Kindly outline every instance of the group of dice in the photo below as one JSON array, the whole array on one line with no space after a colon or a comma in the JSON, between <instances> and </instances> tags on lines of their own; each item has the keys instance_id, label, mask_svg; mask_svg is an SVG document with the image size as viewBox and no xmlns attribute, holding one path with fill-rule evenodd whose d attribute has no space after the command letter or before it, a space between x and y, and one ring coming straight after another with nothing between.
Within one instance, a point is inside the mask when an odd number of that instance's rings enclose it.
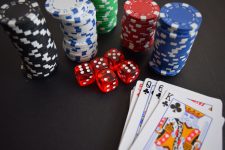
<instances>
[{"instance_id":1,"label":"group of dice","mask_svg":"<svg viewBox=\"0 0 225 150\"><path fill-rule=\"evenodd\" d=\"M77 80L80 86L86 86L96 82L99 88L102 92L109 92L115 89L118 85L118 81L117 77L115 73L116 72L121 81L127 84L131 83L137 79L140 73L140 71L138 65L132 61L128 60L125 60L125 58L122 52L114 48L113 48L105 52L104 57L100 57L96 58L89 63L85 63L78 65L74 68L74 72Z\"/></svg>"}]
</instances>

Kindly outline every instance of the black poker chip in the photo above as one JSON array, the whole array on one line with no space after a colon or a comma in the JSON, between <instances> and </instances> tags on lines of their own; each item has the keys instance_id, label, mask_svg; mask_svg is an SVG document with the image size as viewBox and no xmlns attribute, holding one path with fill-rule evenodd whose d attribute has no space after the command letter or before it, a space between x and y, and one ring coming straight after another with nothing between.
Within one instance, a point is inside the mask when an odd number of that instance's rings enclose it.
<instances>
[{"instance_id":1,"label":"black poker chip","mask_svg":"<svg viewBox=\"0 0 225 150\"><path fill-rule=\"evenodd\" d=\"M21 58L22 63L21 68L25 76L31 79L38 79L45 78L49 76L54 72L58 65L58 58L57 49L54 42L52 38L44 17L37 2L33 0L12 0L7 2L0 7L0 23L4 30L6 31L14 46L18 51Z\"/></svg>"}]
</instances>

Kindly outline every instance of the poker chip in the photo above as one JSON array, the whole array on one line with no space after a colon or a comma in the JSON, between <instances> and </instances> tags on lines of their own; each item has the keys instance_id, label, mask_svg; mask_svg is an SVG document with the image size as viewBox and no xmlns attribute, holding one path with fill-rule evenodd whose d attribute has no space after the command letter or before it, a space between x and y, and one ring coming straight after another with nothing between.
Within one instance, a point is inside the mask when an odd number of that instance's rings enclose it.
<instances>
[{"instance_id":1,"label":"poker chip","mask_svg":"<svg viewBox=\"0 0 225 150\"><path fill-rule=\"evenodd\" d=\"M116 27L117 23L118 5L118 0L92 0L93 4L94 3L96 10L97 23L97 27L98 33L107 33L111 31Z\"/></svg>"},{"instance_id":2,"label":"poker chip","mask_svg":"<svg viewBox=\"0 0 225 150\"><path fill-rule=\"evenodd\" d=\"M178 74L182 70L185 65L191 51L191 49L197 36L202 20L201 13L195 8L185 3L169 3L161 8L160 15L157 26L155 37L155 42L153 48L153 52L149 64L152 69L157 73L166 76L174 76Z\"/></svg>"},{"instance_id":3,"label":"poker chip","mask_svg":"<svg viewBox=\"0 0 225 150\"><path fill-rule=\"evenodd\" d=\"M66 55L70 60L75 61L79 63L89 61L95 57L98 51L97 46L98 48L97 37L97 31L96 12L95 8L92 2L87 0L80 0L76 1L72 0L67 0L66 4L64 1L60 0L47 0L45 3L45 7L48 13L54 18L59 20L60 22L60 28L64 35L63 44L63 48Z\"/></svg>"},{"instance_id":4,"label":"poker chip","mask_svg":"<svg viewBox=\"0 0 225 150\"><path fill-rule=\"evenodd\" d=\"M160 9L157 3L153 1L149 0L127 0L124 5L124 15L121 21L122 26L121 41L122 46L135 52L142 52L148 49L152 46L154 42L154 38L157 21L159 14Z\"/></svg>"},{"instance_id":5,"label":"poker chip","mask_svg":"<svg viewBox=\"0 0 225 150\"><path fill-rule=\"evenodd\" d=\"M58 60L57 50L54 41L51 37L51 34L47 26L46 21L43 15L37 2L33 1L23 0L12 0L5 3L0 7L0 23L3 28L9 36L15 48L17 48L21 58L21 68L26 77L30 79L39 79L44 78L49 76L56 70L57 66L57 58Z\"/></svg>"}]
</instances>

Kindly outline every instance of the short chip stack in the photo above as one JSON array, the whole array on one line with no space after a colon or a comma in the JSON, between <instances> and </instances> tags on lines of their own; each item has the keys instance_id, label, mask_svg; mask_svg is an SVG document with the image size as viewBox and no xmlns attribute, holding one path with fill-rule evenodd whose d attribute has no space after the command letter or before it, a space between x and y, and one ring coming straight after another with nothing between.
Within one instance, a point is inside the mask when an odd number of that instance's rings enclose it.
<instances>
[{"instance_id":1,"label":"short chip stack","mask_svg":"<svg viewBox=\"0 0 225 150\"><path fill-rule=\"evenodd\" d=\"M111 31L112 31L117 24L118 5L118 0L92 0L93 4L94 3L97 13L96 15L97 19L97 25L98 33L107 33Z\"/></svg>"},{"instance_id":2,"label":"short chip stack","mask_svg":"<svg viewBox=\"0 0 225 150\"><path fill-rule=\"evenodd\" d=\"M61 29L64 34L63 47L66 54L70 60L78 62L84 62L89 61L93 58L94 58L97 53L97 42L96 19L96 11L94 6L92 2L87 0L66 0L66 2L62 0L47 0L45 4L45 7L48 12L55 18L61 21L60 25Z\"/></svg>"},{"instance_id":3,"label":"short chip stack","mask_svg":"<svg viewBox=\"0 0 225 150\"><path fill-rule=\"evenodd\" d=\"M6 32L7 32L15 47L18 49L21 56L22 62L21 68L27 77L31 79L38 79L47 77L53 73L57 66L57 56L58 58L56 47L46 24L46 21L40 10L38 3L33 0L12 0L0 6L0 23Z\"/></svg>"},{"instance_id":4,"label":"short chip stack","mask_svg":"<svg viewBox=\"0 0 225 150\"><path fill-rule=\"evenodd\" d=\"M152 45L154 41L154 37L156 26L157 21L159 14L160 9L157 3L151 0L127 0L124 5L124 12L125 12L121 22L122 24L122 32L121 34L122 44L124 47L136 52L140 52L150 48Z\"/></svg>"},{"instance_id":5,"label":"short chip stack","mask_svg":"<svg viewBox=\"0 0 225 150\"><path fill-rule=\"evenodd\" d=\"M202 21L202 16L200 12L193 7L187 4L183 3L169 3L161 8L160 17L158 22L157 27L155 38L154 50L149 64L154 71L162 75L169 76L174 76L179 73L184 66L187 60L193 44L195 40L200 26Z\"/></svg>"}]
</instances>

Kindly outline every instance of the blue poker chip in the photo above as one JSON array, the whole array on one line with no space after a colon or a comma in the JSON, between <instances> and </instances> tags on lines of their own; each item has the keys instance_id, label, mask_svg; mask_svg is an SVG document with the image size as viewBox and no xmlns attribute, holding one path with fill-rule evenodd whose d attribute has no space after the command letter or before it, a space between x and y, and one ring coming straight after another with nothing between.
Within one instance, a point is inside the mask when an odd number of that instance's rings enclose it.
<instances>
[{"instance_id":1,"label":"blue poker chip","mask_svg":"<svg viewBox=\"0 0 225 150\"><path fill-rule=\"evenodd\" d=\"M196 30L200 27L202 20L202 16L200 12L197 9L190 5L185 3L178 3L174 2L176 3L168 3L161 8L160 13L159 22L160 22L167 27L175 30L176 31L185 31Z\"/></svg>"},{"instance_id":2,"label":"blue poker chip","mask_svg":"<svg viewBox=\"0 0 225 150\"><path fill-rule=\"evenodd\" d=\"M170 28L169 29L165 29L159 22L157 25L157 31L165 34L170 35L170 37L175 39L176 37L176 39L180 38L191 37L196 36L198 32L198 30L193 30L186 32L179 32L175 31Z\"/></svg>"},{"instance_id":3,"label":"blue poker chip","mask_svg":"<svg viewBox=\"0 0 225 150\"><path fill-rule=\"evenodd\" d=\"M202 21L202 17L199 11L193 7L187 4L183 3L169 3L164 6L161 9L159 21L158 20L155 36L155 40L153 48L153 52L151 56L149 64L152 69L156 72L162 75L167 76L174 76L178 74L182 69L185 65L191 51L194 42L197 36L199 27L200 27Z\"/></svg>"},{"instance_id":4,"label":"blue poker chip","mask_svg":"<svg viewBox=\"0 0 225 150\"><path fill-rule=\"evenodd\" d=\"M161 43L157 40L160 40L156 38L155 42L154 47L155 48L157 52L168 54L173 53L179 54L180 55L190 53L190 49L192 48L193 44L193 43L177 44L168 42Z\"/></svg>"},{"instance_id":5,"label":"blue poker chip","mask_svg":"<svg viewBox=\"0 0 225 150\"><path fill-rule=\"evenodd\" d=\"M177 36L175 37L177 38L173 38L176 36L174 36L170 34L166 34L162 32L159 32L159 28L157 32L156 30L155 36L155 40L156 38L157 40L156 44L161 44L175 46L187 44L189 44L194 43L192 42L196 39L197 35L197 31L191 38L190 36L188 37L189 36L185 37L181 37Z\"/></svg>"},{"instance_id":6,"label":"blue poker chip","mask_svg":"<svg viewBox=\"0 0 225 150\"><path fill-rule=\"evenodd\" d=\"M150 60L149 65L153 70L155 72L158 74L160 74L164 76L174 76L178 74L179 72L180 74L180 72L185 65L186 64L182 64L179 68L179 69L164 68L160 68L157 64L151 61Z\"/></svg>"}]
</instances>

